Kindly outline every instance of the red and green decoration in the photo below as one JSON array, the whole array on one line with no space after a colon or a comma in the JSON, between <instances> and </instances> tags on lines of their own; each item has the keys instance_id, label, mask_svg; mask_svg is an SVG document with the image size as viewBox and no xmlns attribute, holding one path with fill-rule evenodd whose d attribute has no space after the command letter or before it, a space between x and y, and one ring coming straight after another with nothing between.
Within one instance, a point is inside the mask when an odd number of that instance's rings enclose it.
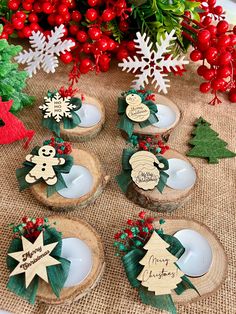
<instances>
[{"instance_id":1,"label":"red and green decoration","mask_svg":"<svg viewBox=\"0 0 236 314\"><path fill-rule=\"evenodd\" d=\"M56 246L53 250L50 255L61 264L54 265L47 267L47 272L48 280L53 292L58 298L68 276L71 262L61 257L62 243L62 234L56 230L55 226L50 225L47 218L31 218L23 217L21 223L16 225L11 223L10 227L12 228L13 238L8 250L8 254L22 251L23 248L22 243L22 236L32 243L36 241L39 235L43 232L43 244L46 245L53 243L58 242ZM26 289L25 278L25 273L21 273L10 277L7 286L10 291L23 298L34 305L39 285L39 277L36 275ZM17 267L18 263L16 260L9 256L8 255L6 261L8 269L12 272Z\"/></svg>"},{"instance_id":2,"label":"red and green decoration","mask_svg":"<svg viewBox=\"0 0 236 314\"><path fill-rule=\"evenodd\" d=\"M192 157L206 158L210 164L214 164L218 163L220 158L231 158L236 156L236 154L225 147L228 145L228 143L220 139L218 133L211 129L211 124L209 123L201 117L194 124L196 128L192 131L193 138L189 142L190 145L193 146L187 154L187 156Z\"/></svg>"},{"instance_id":3,"label":"red and green decoration","mask_svg":"<svg viewBox=\"0 0 236 314\"><path fill-rule=\"evenodd\" d=\"M82 102L80 98L74 97L72 96L76 90L75 91L71 90L71 92L63 88L62 88L58 91L56 90L52 92L48 91L46 99L49 101L49 100L53 101L54 98L58 97L58 95L60 96L62 101L64 100L62 99L70 98L69 105L72 108L68 109L69 116L67 116L62 114L60 117L59 123L55 118L56 117L52 115L45 118L45 114L51 109L48 106L46 101L44 101L44 103L42 107L42 115L43 113L42 123L43 127L50 129L53 132L58 136L60 136L60 125L63 124L64 129L72 129L78 126L81 122L79 115L75 112L81 108L82 104Z\"/></svg>"},{"instance_id":4,"label":"red and green decoration","mask_svg":"<svg viewBox=\"0 0 236 314\"><path fill-rule=\"evenodd\" d=\"M165 233L162 227L165 222L163 219L159 219L159 226L158 228L154 226L154 222L157 218L147 216L145 212L139 212L139 218L134 220L130 219L127 222L127 226L114 235L115 240L114 245L117 251L116 255L121 257L122 262L128 279L132 287L137 289L142 303L153 306L158 309L167 311L173 314L176 314L176 308L171 295L157 295L153 292L148 291L146 287L142 286L140 281L137 278L144 267L138 262L145 256L146 252L143 248L155 231L163 240L169 244L169 248L167 250L173 255L179 259L184 253L185 249L179 240L173 236ZM194 289L198 294L197 290L186 275L181 277L182 281L177 286L174 292L179 295L188 289Z\"/></svg>"},{"instance_id":5,"label":"red and green decoration","mask_svg":"<svg viewBox=\"0 0 236 314\"><path fill-rule=\"evenodd\" d=\"M160 174L160 178L158 183L156 187L158 191L162 193L166 185L167 180L169 175L165 172L169 167L168 160L162 156L169 148L169 146L165 145L162 141L158 141L158 143L154 143L154 142L150 137L139 139L139 136L134 135L128 140L131 144L129 148L124 149L122 155L122 170L120 174L116 176L116 180L122 192L126 194L128 190L130 184L134 184L131 176L132 168L129 161L132 155L139 151L148 151L154 154L160 163L163 163L164 167L160 169L158 168Z\"/></svg>"},{"instance_id":6,"label":"red and green decoration","mask_svg":"<svg viewBox=\"0 0 236 314\"><path fill-rule=\"evenodd\" d=\"M56 184L52 185L47 185L47 197L49 197L58 191L64 188L67 188L66 184L62 176L62 173L69 173L74 162L73 158L70 154L72 150L71 143L67 142L60 138L52 138L49 140L44 141L43 146L48 145L54 147L56 151L55 157L65 159L65 163L60 165L53 166L57 179ZM32 184L36 184L40 182L46 182L41 178L33 183L28 183L26 180L26 175L35 167L35 163L28 161L24 161L23 167L16 170L16 175L19 185L20 191L30 187ZM31 152L32 155L38 156L38 151L39 153L40 146L35 146Z\"/></svg>"},{"instance_id":7,"label":"red and green decoration","mask_svg":"<svg viewBox=\"0 0 236 314\"><path fill-rule=\"evenodd\" d=\"M132 94L140 96L142 100L142 103L146 105L149 109L150 110L150 114L147 120L142 122L139 122L139 127L144 128L148 126L158 122L159 121L156 115L154 114L158 112L158 110L156 104L154 103L155 99L155 95L149 90L140 89L140 90L131 89L127 91L122 93L120 98L119 96L118 101L118 113L120 117L120 120L117 126L118 128L122 130L130 137L133 135L134 127L135 122L128 118L127 114L126 113L126 108L128 107L128 103L126 102L126 98L127 96Z\"/></svg>"}]
</instances>

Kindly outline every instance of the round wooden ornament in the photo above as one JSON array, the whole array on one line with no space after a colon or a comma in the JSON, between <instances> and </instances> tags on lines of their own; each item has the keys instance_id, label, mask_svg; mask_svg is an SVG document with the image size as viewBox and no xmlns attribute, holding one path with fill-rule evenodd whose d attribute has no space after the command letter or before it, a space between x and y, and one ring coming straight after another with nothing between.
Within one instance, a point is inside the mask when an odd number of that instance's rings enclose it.
<instances>
[{"instance_id":1,"label":"round wooden ornament","mask_svg":"<svg viewBox=\"0 0 236 314\"><path fill-rule=\"evenodd\" d=\"M43 182L35 184L30 187L32 193L35 197L39 201L50 208L55 211L68 211L79 208L83 208L94 202L100 195L105 187L109 180L109 176L105 175L101 164L97 157L93 154L78 148L73 148L71 155L74 159L74 165L79 166L88 171L90 175L91 179L91 187L88 193L85 194L78 197L65 197L61 195L61 191L55 193L49 197L47 197L47 185ZM73 180L76 181L77 177Z\"/></svg>"},{"instance_id":2,"label":"round wooden ornament","mask_svg":"<svg viewBox=\"0 0 236 314\"><path fill-rule=\"evenodd\" d=\"M87 96L85 93L82 103L82 107L79 111L79 115L81 119L81 124L76 127L72 129L65 129L61 123L60 128L60 135L63 139L68 140L74 142L83 142L88 141L97 136L102 129L104 125L105 121L105 108L103 104L97 99L93 97ZM77 94L73 97L80 97L80 94ZM88 122L90 126L86 126L86 122ZM95 119L91 119L92 116Z\"/></svg>"},{"instance_id":3,"label":"round wooden ornament","mask_svg":"<svg viewBox=\"0 0 236 314\"><path fill-rule=\"evenodd\" d=\"M195 301L199 301L203 298L208 297L217 291L223 283L226 278L228 265L226 253L225 253L224 249L216 235L205 225L191 219L179 218L175 217L171 218L167 217L167 218L164 217L165 221L165 225L164 229L166 234L173 235L180 230L190 229L195 231L201 234L208 242L211 248L212 252L212 260L211 265L208 272L202 276L198 277L191 277L190 279L193 284L197 289L200 295L197 294L193 289L189 289L180 295L175 294L177 293L172 293L172 298L175 303L184 304ZM159 224L159 220L154 220L154 227L158 228ZM201 250L201 247L198 248Z\"/></svg>"},{"instance_id":4,"label":"round wooden ornament","mask_svg":"<svg viewBox=\"0 0 236 314\"><path fill-rule=\"evenodd\" d=\"M156 140L162 140L165 142L167 142L172 131L177 126L180 121L181 117L181 113L177 105L171 100L163 95L155 94L155 101L154 101L157 106L158 110L157 114L156 114L159 120L158 124L148 126L143 128L141 128L137 122L134 126L134 134L141 137L148 136Z\"/></svg>"},{"instance_id":5,"label":"round wooden ornament","mask_svg":"<svg viewBox=\"0 0 236 314\"><path fill-rule=\"evenodd\" d=\"M105 268L105 260L104 249L102 241L100 237L96 231L89 224L84 221L77 218L70 219L62 217L57 216L49 217L49 223L52 224L56 221L56 227L58 231L62 232L63 239L70 238L77 238L84 242L89 248L91 252L92 262L92 266L90 271L86 278L81 282L77 285L69 287L63 288L60 294L60 296L58 299L53 293L49 284L42 280L40 282L37 297L40 301L50 304L55 305L65 303L69 303L78 300L90 292L94 288L95 288L101 279ZM78 273L80 270L78 267Z\"/></svg>"},{"instance_id":6,"label":"round wooden ornament","mask_svg":"<svg viewBox=\"0 0 236 314\"><path fill-rule=\"evenodd\" d=\"M194 190L197 179L196 171L193 166L189 159L184 156L175 150L170 149L162 156L167 159L171 159L175 158L176 159L185 161L191 168L195 176L195 180L191 181L194 183L190 186L185 188L178 189L174 189L168 186L168 181L161 194L156 187L152 190L145 190L133 182L129 185L126 194L127 197L135 203L143 207L154 211L163 212L170 212L182 206L190 197Z\"/></svg>"}]
</instances>

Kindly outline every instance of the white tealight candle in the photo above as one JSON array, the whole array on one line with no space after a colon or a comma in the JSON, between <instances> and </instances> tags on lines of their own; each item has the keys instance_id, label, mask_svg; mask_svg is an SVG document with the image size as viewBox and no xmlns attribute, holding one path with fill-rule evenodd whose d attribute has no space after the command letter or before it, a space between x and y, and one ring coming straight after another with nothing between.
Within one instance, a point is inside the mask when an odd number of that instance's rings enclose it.
<instances>
[{"instance_id":1,"label":"white tealight candle","mask_svg":"<svg viewBox=\"0 0 236 314\"><path fill-rule=\"evenodd\" d=\"M182 271L188 276L197 277L201 276L205 274L209 271L212 261L213 256L212 255L212 250L206 238L205 238L199 233L193 230L187 229L183 229L174 234L174 237L178 239L182 244L184 246L185 250L184 254L180 257L176 264L177 264Z\"/></svg>"},{"instance_id":2,"label":"white tealight candle","mask_svg":"<svg viewBox=\"0 0 236 314\"><path fill-rule=\"evenodd\" d=\"M163 128L167 129L171 127L174 123L176 120L176 114L174 110L170 107L165 105L159 104L155 105L157 106L158 111L156 114L156 115L159 120L157 123L153 124L155 126L162 129Z\"/></svg>"},{"instance_id":3,"label":"white tealight candle","mask_svg":"<svg viewBox=\"0 0 236 314\"><path fill-rule=\"evenodd\" d=\"M67 186L67 188L61 189L58 193L65 198L69 198L70 199L82 197L84 195L88 193L92 190L93 182L93 177L89 170L85 167L78 165L73 165L71 168L70 172L67 174L63 174L62 172L62 176Z\"/></svg>"},{"instance_id":4,"label":"white tealight candle","mask_svg":"<svg viewBox=\"0 0 236 314\"><path fill-rule=\"evenodd\" d=\"M86 128L91 127L99 123L101 119L101 113L97 106L91 104L83 103L80 109L74 112L80 117L81 121L81 122L78 127L82 127Z\"/></svg>"},{"instance_id":5,"label":"white tealight candle","mask_svg":"<svg viewBox=\"0 0 236 314\"><path fill-rule=\"evenodd\" d=\"M170 187L177 190L184 190L193 186L196 180L196 173L194 169L191 164L183 160L175 158L170 158L172 159L168 159L169 165L169 169L165 171L169 176L166 184Z\"/></svg>"},{"instance_id":6,"label":"white tealight candle","mask_svg":"<svg viewBox=\"0 0 236 314\"><path fill-rule=\"evenodd\" d=\"M78 285L85 280L91 271L93 263L92 257L92 253L90 249L85 242L77 238L67 238L62 240L62 250L61 257L65 258L71 262L69 273L68 277L65 283L64 287L72 287Z\"/></svg>"}]
</instances>

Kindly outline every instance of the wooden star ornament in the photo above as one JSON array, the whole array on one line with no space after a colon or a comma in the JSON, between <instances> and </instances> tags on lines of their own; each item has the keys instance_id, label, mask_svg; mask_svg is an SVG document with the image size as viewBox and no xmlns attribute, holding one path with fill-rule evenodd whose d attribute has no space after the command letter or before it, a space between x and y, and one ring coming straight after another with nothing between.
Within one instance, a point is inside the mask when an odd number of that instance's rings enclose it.
<instances>
[{"instance_id":1,"label":"wooden star ornament","mask_svg":"<svg viewBox=\"0 0 236 314\"><path fill-rule=\"evenodd\" d=\"M50 266L59 264L61 263L54 258L49 255L59 242L52 243L44 246L43 239L43 232L41 232L37 239L32 243L24 237L22 235L22 241L23 251L16 252L7 254L11 257L19 262L17 266L10 275L10 277L18 274L25 273L25 284L27 289L28 287L36 275L37 275L45 281L48 282L47 267Z\"/></svg>"}]
</instances>

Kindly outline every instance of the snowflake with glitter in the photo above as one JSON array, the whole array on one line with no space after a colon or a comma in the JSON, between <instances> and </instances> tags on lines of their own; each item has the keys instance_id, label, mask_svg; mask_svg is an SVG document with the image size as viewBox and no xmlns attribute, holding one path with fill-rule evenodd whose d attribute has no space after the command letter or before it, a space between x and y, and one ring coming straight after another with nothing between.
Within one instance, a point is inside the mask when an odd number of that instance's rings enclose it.
<instances>
[{"instance_id":1,"label":"snowflake with glitter","mask_svg":"<svg viewBox=\"0 0 236 314\"><path fill-rule=\"evenodd\" d=\"M38 108L42 110L44 114L44 118L48 118L52 117L59 123L63 117L65 117L72 118L71 111L72 110L76 108L76 106L71 103L70 104L71 97L67 97L63 98L59 93L56 93L52 98L50 97L44 97L44 104Z\"/></svg>"},{"instance_id":2,"label":"snowflake with glitter","mask_svg":"<svg viewBox=\"0 0 236 314\"><path fill-rule=\"evenodd\" d=\"M30 77L38 71L41 67L46 73L55 73L55 68L59 65L58 57L60 54L70 50L75 44L70 40L66 40L62 41L61 39L64 35L64 26L63 24L51 31L51 35L47 37L40 31L35 32L33 31L29 39L31 46L34 50L30 49L27 51L25 50L15 57L15 60L19 63L23 64L27 64L27 67L25 69L28 73Z\"/></svg>"},{"instance_id":3,"label":"snowflake with glitter","mask_svg":"<svg viewBox=\"0 0 236 314\"><path fill-rule=\"evenodd\" d=\"M132 87L136 89L143 87L149 83L149 79L152 79L151 83L155 85L155 88L158 88L158 92L167 93L167 88L171 86L169 84L170 80L167 78L168 74L164 73L164 70L171 72L172 69L177 71L178 69L182 69L184 65L189 63L189 60L184 60L184 56L180 57L173 57L170 53L172 47L175 43L176 37L174 36L175 32L173 29L170 34L166 33L161 39L160 44L156 43L155 46L156 50L152 50L152 44L149 37L148 37L145 32L142 36L139 32L136 34L137 38L133 41L136 43L137 54L141 55L140 59L135 55L133 59L129 57L118 65L124 70L130 71L134 72L139 71L140 73L135 74L136 79L132 83Z\"/></svg>"}]
</instances>

